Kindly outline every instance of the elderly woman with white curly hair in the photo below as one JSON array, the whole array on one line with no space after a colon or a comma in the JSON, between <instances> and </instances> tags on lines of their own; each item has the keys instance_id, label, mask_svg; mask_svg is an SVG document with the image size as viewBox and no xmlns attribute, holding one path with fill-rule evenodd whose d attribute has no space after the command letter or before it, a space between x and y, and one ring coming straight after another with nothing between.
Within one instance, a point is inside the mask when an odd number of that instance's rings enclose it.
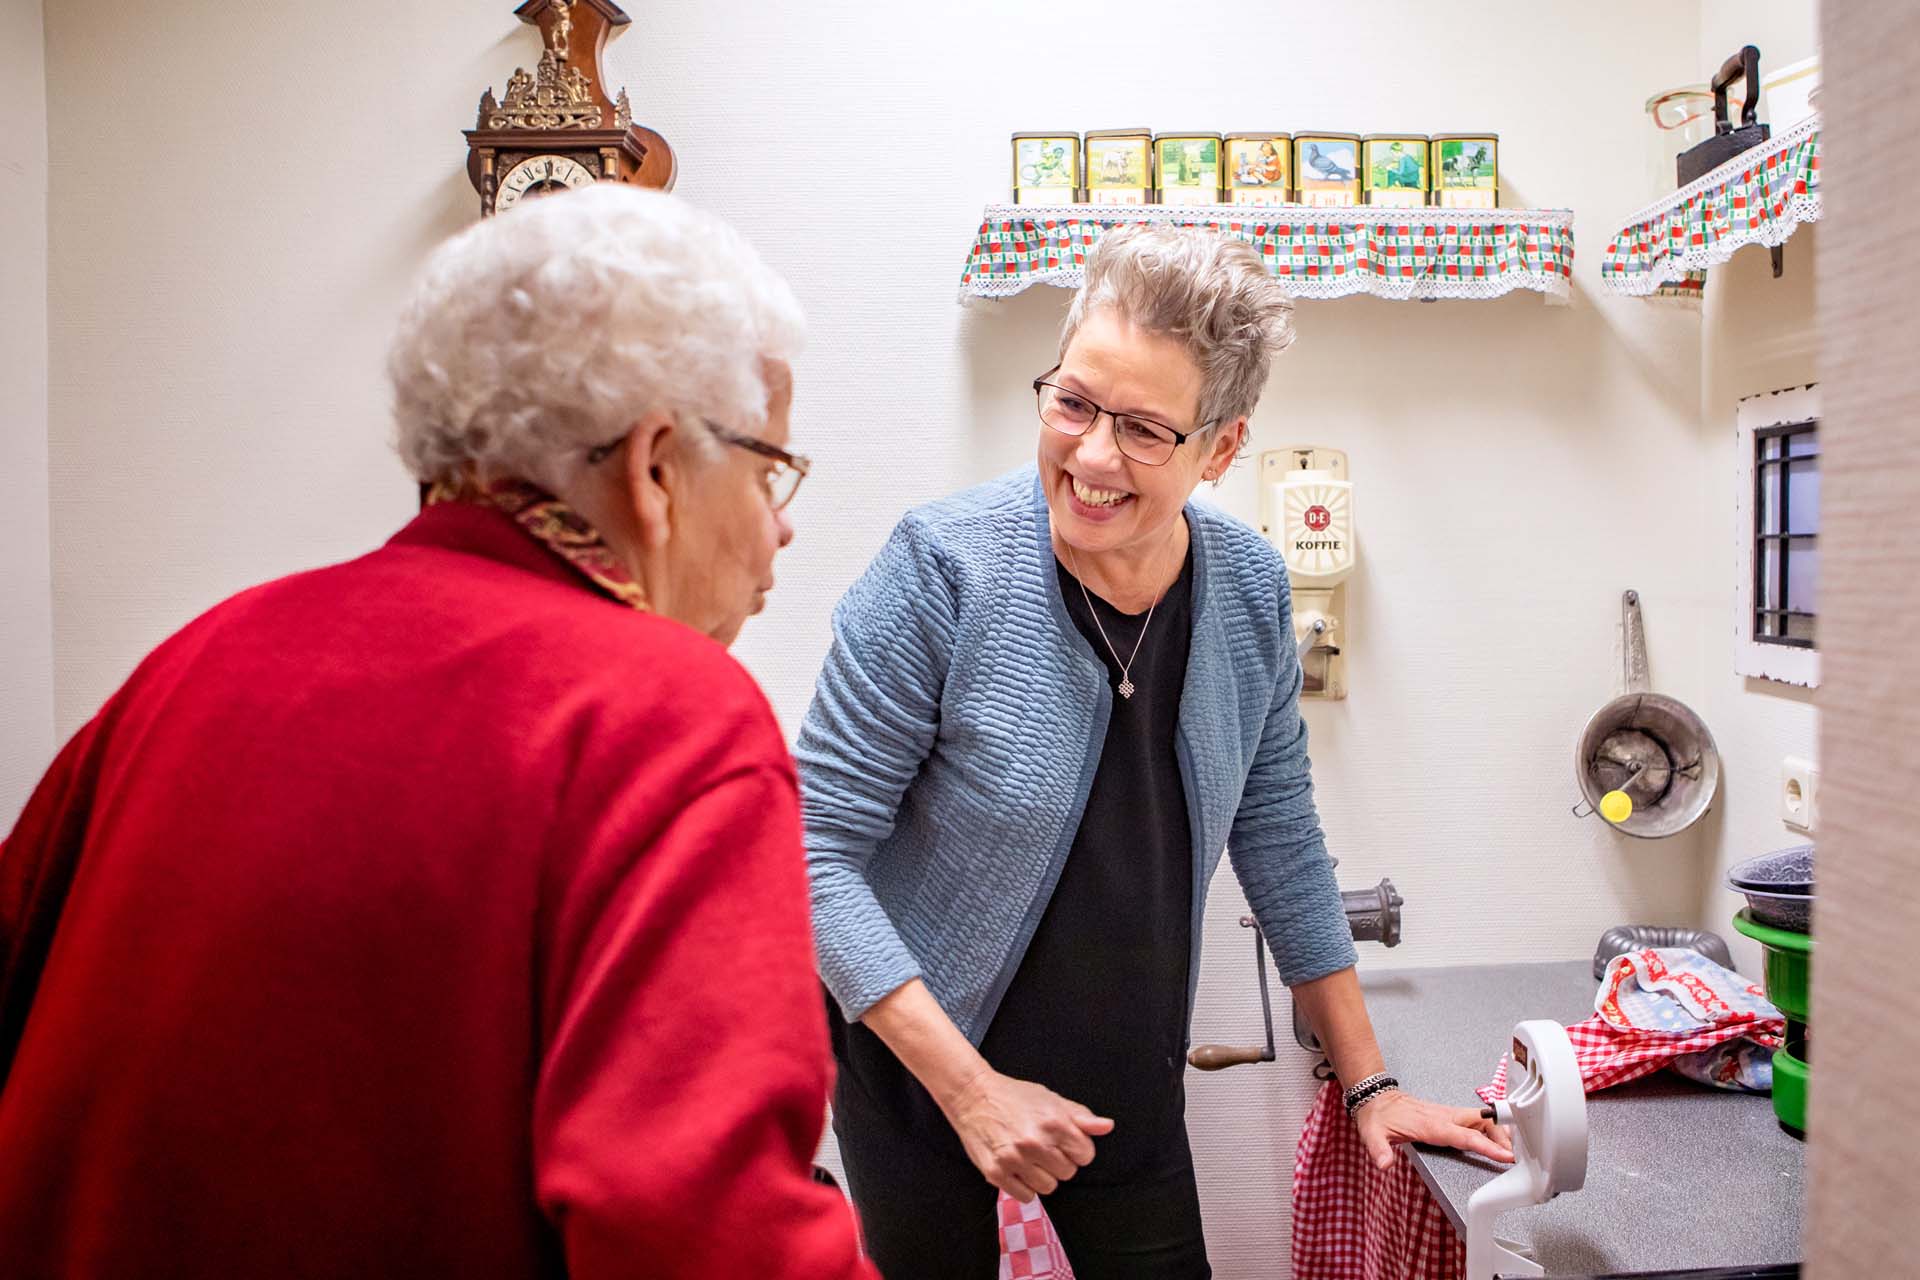
<instances>
[{"instance_id":1,"label":"elderly woman with white curly hair","mask_svg":"<svg viewBox=\"0 0 1920 1280\"><path fill-rule=\"evenodd\" d=\"M816 938L840 1067L833 1123L870 1252L887 1277L990 1277L994 1272L996 1187L1024 1201L1042 1195L1076 1273L1091 1280L1209 1276L1184 1113L1183 1079L1207 885L1225 849L1286 982L1321 1035L1373 1157L1384 1162L1398 1140L1439 1142L1510 1160L1502 1136L1472 1110L1420 1102L1391 1087L1362 1002L1351 939L1313 804L1286 577L1280 557L1253 530L1188 498L1201 480L1218 480L1240 452L1273 355L1291 342L1291 303L1248 245L1201 229L1161 226L1114 229L1097 246L1064 325L1057 362L1032 382L1039 417L1038 464L910 513L835 612L833 645L799 741Z\"/></svg>"},{"instance_id":2,"label":"elderly woman with white curly hair","mask_svg":"<svg viewBox=\"0 0 1920 1280\"><path fill-rule=\"evenodd\" d=\"M385 546L357 560L256 587L216 607L160 646L61 754L0 852L0 1222L10 1273L25 1275L868 1276L844 1200L810 1176L832 1070L813 971L794 766L762 693L724 648L771 588L774 555L793 535L785 509L806 463L786 451L792 356L803 324L792 293L728 227L667 196L605 186L544 199L464 232L435 253L391 351L400 452L432 501Z\"/></svg>"}]
</instances>

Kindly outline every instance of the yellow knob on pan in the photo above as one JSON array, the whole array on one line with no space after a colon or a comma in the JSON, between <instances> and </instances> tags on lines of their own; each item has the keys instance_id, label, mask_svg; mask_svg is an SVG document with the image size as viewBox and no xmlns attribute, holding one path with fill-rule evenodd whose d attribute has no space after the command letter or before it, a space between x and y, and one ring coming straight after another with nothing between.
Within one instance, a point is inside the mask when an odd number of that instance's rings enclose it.
<instances>
[{"instance_id":1,"label":"yellow knob on pan","mask_svg":"<svg viewBox=\"0 0 1920 1280\"><path fill-rule=\"evenodd\" d=\"M1600 801L1599 810L1604 819L1613 824L1618 824L1630 817L1633 811L1633 805L1629 796L1622 790L1614 790L1605 794Z\"/></svg>"}]
</instances>

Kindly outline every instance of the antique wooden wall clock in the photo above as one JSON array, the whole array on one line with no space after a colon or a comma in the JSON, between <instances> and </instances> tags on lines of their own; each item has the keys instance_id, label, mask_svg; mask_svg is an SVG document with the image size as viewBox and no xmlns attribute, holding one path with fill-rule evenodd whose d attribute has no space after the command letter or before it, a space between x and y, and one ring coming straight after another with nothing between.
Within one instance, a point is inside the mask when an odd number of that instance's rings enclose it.
<instances>
[{"instance_id":1,"label":"antique wooden wall clock","mask_svg":"<svg viewBox=\"0 0 1920 1280\"><path fill-rule=\"evenodd\" d=\"M480 198L483 217L505 209L527 197L598 181L616 181L663 189L672 188L676 174L675 156L662 136L633 122L625 89L611 100L605 91L601 55L611 31L631 20L612 0L527 0L514 11L521 20L540 28L543 49L533 73L516 68L500 101L489 86L481 100L475 129L465 131L468 147L468 174Z\"/></svg>"}]
</instances>

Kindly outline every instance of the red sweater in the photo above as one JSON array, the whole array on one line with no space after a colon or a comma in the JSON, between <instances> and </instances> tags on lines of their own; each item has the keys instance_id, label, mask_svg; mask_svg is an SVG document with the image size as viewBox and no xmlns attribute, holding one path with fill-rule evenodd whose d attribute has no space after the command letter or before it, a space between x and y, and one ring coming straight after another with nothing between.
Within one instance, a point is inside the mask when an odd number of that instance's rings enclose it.
<instances>
[{"instance_id":1,"label":"red sweater","mask_svg":"<svg viewBox=\"0 0 1920 1280\"><path fill-rule=\"evenodd\" d=\"M378 552L235 596L163 644L63 751L0 851L0 1270L10 1276L867 1276L846 1202L808 1177L831 1079L821 996L813 973L794 771L772 715L750 676L705 636L598 596L566 565L492 510L457 504L432 507Z\"/></svg>"}]
</instances>

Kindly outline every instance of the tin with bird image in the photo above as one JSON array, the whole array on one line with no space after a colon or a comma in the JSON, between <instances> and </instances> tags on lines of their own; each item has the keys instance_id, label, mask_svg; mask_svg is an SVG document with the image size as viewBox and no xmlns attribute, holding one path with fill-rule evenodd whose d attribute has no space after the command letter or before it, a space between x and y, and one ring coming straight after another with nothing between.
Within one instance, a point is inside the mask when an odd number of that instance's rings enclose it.
<instances>
[{"instance_id":1,"label":"tin with bird image","mask_svg":"<svg viewBox=\"0 0 1920 1280\"><path fill-rule=\"evenodd\" d=\"M1299 204L1320 207L1357 206L1361 198L1360 135L1353 133L1299 132L1294 135L1294 178Z\"/></svg>"}]
</instances>

